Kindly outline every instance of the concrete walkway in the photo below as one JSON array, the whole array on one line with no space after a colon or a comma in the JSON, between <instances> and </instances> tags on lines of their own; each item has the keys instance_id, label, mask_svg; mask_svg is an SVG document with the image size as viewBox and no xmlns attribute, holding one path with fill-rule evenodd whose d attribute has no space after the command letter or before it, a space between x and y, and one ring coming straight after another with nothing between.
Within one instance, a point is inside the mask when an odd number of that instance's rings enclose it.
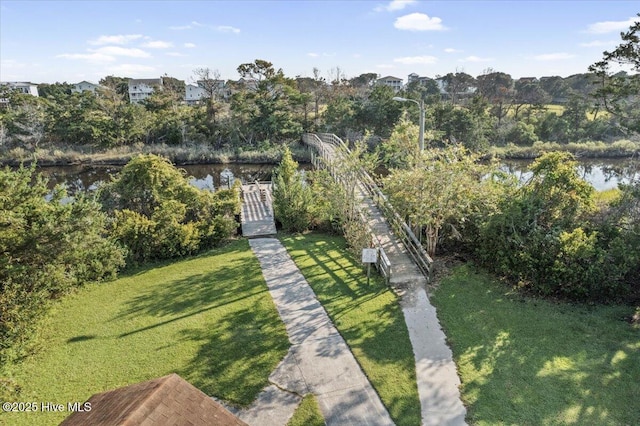
<instances>
[{"instance_id":1,"label":"concrete walkway","mask_svg":"<svg viewBox=\"0 0 640 426\"><path fill-rule=\"evenodd\" d=\"M366 214L369 228L379 241L391 263L391 275L390 284L401 299L401 304L413 349L416 365L417 384L421 407L422 425L454 426L465 425L466 409L462 403L459 391L460 381L451 351L446 342L446 337L441 327L434 308L429 301L425 289L428 282L412 259L404 245L394 234L384 216L361 184L357 183L355 195L359 202L359 206ZM333 144L321 141L319 149L330 159L339 156Z\"/></svg>"},{"instance_id":2,"label":"concrete walkway","mask_svg":"<svg viewBox=\"0 0 640 426\"><path fill-rule=\"evenodd\" d=\"M403 244L397 239L379 209L363 189L362 185L357 185L356 194L362 208L367 212L368 226L377 237L392 265L392 273L390 283L394 290L400 297L401 305L407 326L415 357L418 392L421 404L422 425L445 426L458 426L465 425L466 409L462 403L459 392L460 381L451 351L446 342L446 337L441 327L434 307L429 301L425 290L427 281L411 258Z\"/></svg>"},{"instance_id":3,"label":"concrete walkway","mask_svg":"<svg viewBox=\"0 0 640 426\"><path fill-rule=\"evenodd\" d=\"M270 426L281 426L287 423L283 420L299 396L312 392L316 397L327 425L368 425L377 426L394 425L389 414L353 356L344 340L336 329L303 276L279 241L272 238L259 238L248 241L259 261L271 295L287 330L292 346L288 354L279 366L269 377L274 386L268 387L250 408L237 413L241 419L251 425Z\"/></svg>"}]
</instances>

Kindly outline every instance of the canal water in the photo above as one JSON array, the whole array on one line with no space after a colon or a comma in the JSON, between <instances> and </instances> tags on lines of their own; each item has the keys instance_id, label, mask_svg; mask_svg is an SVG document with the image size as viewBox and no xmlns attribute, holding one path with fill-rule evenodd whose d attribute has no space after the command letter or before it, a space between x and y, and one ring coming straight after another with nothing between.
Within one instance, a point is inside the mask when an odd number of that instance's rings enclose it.
<instances>
[{"instance_id":1,"label":"canal water","mask_svg":"<svg viewBox=\"0 0 640 426\"><path fill-rule=\"evenodd\" d=\"M244 182L271 180L271 175L275 166L270 164L255 164L234 163L226 164L191 165L181 166L190 178L192 184L199 188L213 190L226 186L226 181L220 174L227 169L232 172L235 178L240 179ZM66 184L69 196L78 192L93 191L103 182L107 182L122 169L122 166L61 166L59 167L43 167L37 170L49 179L49 184L51 188L57 184ZM640 179L640 161L623 159L590 159L581 161L578 170L579 174L599 191L617 187L620 182L627 183L632 179ZM532 174L527 170L532 161L522 160L504 160L502 166L504 170L517 176L522 180L528 179ZM300 169L307 170L311 168L311 164L301 164Z\"/></svg>"},{"instance_id":2,"label":"canal water","mask_svg":"<svg viewBox=\"0 0 640 426\"><path fill-rule=\"evenodd\" d=\"M620 159L583 159L579 161L578 170L579 175L585 180L593 185L596 190L600 191L615 188L621 183L628 183L632 180L640 179L640 160ZM504 160L502 164L503 170L515 175L522 181L529 179L533 175L528 169L533 160Z\"/></svg>"},{"instance_id":3,"label":"canal water","mask_svg":"<svg viewBox=\"0 0 640 426\"><path fill-rule=\"evenodd\" d=\"M187 165L178 167L185 171L192 184L199 188L213 190L228 186L225 177L220 174L228 169L236 179L241 179L242 182L265 181L271 180L271 175L275 165L268 164L254 164L235 163L229 164ZM94 191L102 182L107 182L121 170L123 166L58 166L54 167L42 167L37 170L49 180L50 189L59 184L66 185L69 195L79 192ZM307 165L302 164L303 168Z\"/></svg>"}]
</instances>

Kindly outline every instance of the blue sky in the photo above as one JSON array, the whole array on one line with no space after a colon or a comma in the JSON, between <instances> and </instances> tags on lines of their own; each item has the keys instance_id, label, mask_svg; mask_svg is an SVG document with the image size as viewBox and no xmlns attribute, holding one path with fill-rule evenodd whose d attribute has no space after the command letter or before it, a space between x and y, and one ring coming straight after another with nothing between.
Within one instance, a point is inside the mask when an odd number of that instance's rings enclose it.
<instances>
[{"instance_id":1,"label":"blue sky","mask_svg":"<svg viewBox=\"0 0 640 426\"><path fill-rule=\"evenodd\" d=\"M619 33L627 29L640 11L640 3L633 1L333 1L160 1L20 1L0 0L0 81L64 82L96 81L107 75L137 78L154 78L166 74L189 82L194 80L193 69L204 67L219 71L222 79L238 79L237 65L259 59L268 60L288 76L312 76L314 66L326 78L338 68L349 78L368 72L405 78L412 72L432 77L459 70L477 76L489 68L511 74L515 78L530 76L569 75L587 71L588 66L601 58L603 50L614 48L620 41Z\"/></svg>"}]
</instances>

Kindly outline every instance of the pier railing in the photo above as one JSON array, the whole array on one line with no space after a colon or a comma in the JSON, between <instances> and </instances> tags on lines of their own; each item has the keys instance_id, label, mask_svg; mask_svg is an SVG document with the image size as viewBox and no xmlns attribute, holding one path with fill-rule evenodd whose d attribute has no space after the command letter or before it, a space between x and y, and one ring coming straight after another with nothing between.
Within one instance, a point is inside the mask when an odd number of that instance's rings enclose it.
<instances>
[{"instance_id":1,"label":"pier railing","mask_svg":"<svg viewBox=\"0 0 640 426\"><path fill-rule=\"evenodd\" d=\"M432 259L424 249L417 237L391 204L387 197L380 189L371 176L366 171L361 169L358 173L358 180L361 187L380 210L389 224L396 237L400 239L415 263L426 278L430 279ZM321 133L319 134L304 134L302 139L304 143L315 149L316 153L312 151L311 156L312 162L316 168L326 167L337 182L341 180L331 162L337 159L332 157L332 151L328 150L324 144L330 144L343 150L349 150L348 146L338 137L333 134ZM392 266L377 237L372 233L373 246L379 248L378 252L383 259L379 261L378 268L388 272L389 276L385 275L388 281L392 272Z\"/></svg>"}]
</instances>

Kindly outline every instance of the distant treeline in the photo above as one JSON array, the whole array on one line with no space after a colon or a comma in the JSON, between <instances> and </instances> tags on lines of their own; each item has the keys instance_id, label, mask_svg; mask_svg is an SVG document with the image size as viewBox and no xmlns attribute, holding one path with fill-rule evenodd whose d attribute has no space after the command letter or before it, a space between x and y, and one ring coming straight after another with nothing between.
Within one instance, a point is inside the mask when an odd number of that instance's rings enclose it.
<instances>
[{"instance_id":1,"label":"distant treeline","mask_svg":"<svg viewBox=\"0 0 640 426\"><path fill-rule=\"evenodd\" d=\"M538 141L560 143L591 141L611 142L630 137L636 129L621 116L611 112L603 100L602 82L596 73L577 74L569 77L513 78L508 74L489 69L477 78L463 72L450 73L436 79L420 78L409 83L399 92L378 82L376 73L365 74L348 79L337 70L327 80L314 68L314 77L287 77L268 61L258 60L238 67L239 76L252 84L227 82L224 91L220 91L216 73L208 69L195 70L201 87L210 89L205 97L193 106L184 102L184 82L164 76L161 85L143 102L131 103L128 98L128 78L109 76L99 82L101 86L94 92L72 92L72 85L65 83L39 85L40 97L10 91L6 86L1 89L0 97L9 100L0 111L0 146L6 152L15 148L34 150L43 146L88 146L102 148L148 144L179 145L189 143L205 144L216 150L254 151L297 140L302 132L319 131L331 132L353 140L367 134L372 145L388 137L403 115L417 123L419 110L415 104L393 100L398 96L425 102L427 141L436 144L445 141L458 142L475 151L487 151L490 146L529 146ZM639 76L620 73L610 77L636 84ZM636 111L636 104L627 103L626 111Z\"/></svg>"}]
</instances>

